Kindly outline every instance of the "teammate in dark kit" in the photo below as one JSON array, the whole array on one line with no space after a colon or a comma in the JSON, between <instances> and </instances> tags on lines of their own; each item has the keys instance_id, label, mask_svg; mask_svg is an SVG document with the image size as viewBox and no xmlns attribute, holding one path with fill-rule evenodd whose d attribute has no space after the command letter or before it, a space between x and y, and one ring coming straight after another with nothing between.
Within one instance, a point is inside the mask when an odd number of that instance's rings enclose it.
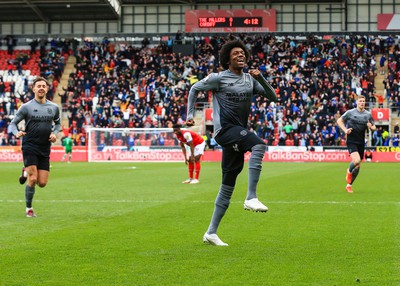
<instances>
[{"instance_id":1,"label":"teammate in dark kit","mask_svg":"<svg viewBox=\"0 0 400 286\"><path fill-rule=\"evenodd\" d=\"M45 78L39 77L33 81L33 86L34 98L21 106L17 112L9 127L9 132L13 133L18 138L22 138L22 148L24 164L23 174L20 178L20 183L24 183L26 180L24 176L24 171L26 172L28 181L25 187L26 209L26 217L37 217L32 207L32 203L35 192L35 186L37 185L42 188L46 186L49 175L51 143L55 143L57 133L61 130L60 119L60 112L58 106L54 103L46 99L46 95L49 90L50 85ZM25 127L19 130L18 125L23 119L25 123Z\"/></svg>"},{"instance_id":2,"label":"teammate in dark kit","mask_svg":"<svg viewBox=\"0 0 400 286\"><path fill-rule=\"evenodd\" d=\"M371 113L365 109L365 97L361 95L357 97L357 107L347 111L337 120L337 124L347 136L346 142L349 153L352 160L347 170L346 177L347 186L346 187L347 192L352 193L352 185L359 172L362 160L364 158L365 144L365 132L368 128L373 131L376 129Z\"/></svg>"}]
</instances>

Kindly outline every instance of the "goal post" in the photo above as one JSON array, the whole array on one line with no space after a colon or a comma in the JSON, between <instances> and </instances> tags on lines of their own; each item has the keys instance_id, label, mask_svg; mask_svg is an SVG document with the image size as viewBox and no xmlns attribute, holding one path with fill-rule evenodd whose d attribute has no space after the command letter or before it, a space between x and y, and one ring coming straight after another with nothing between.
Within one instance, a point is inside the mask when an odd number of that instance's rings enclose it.
<instances>
[{"instance_id":1,"label":"goal post","mask_svg":"<svg viewBox=\"0 0 400 286\"><path fill-rule=\"evenodd\" d=\"M172 128L90 128L88 131L88 161L91 162L184 162L184 157L177 139ZM196 132L197 128L189 128Z\"/></svg>"}]
</instances>

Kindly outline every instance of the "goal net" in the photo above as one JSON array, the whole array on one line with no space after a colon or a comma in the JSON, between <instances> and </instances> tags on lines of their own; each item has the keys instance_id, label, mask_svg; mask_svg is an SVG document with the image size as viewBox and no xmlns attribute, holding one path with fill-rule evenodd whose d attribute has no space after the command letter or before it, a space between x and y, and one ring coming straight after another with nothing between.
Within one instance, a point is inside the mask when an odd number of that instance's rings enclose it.
<instances>
[{"instance_id":1,"label":"goal net","mask_svg":"<svg viewBox=\"0 0 400 286\"><path fill-rule=\"evenodd\" d=\"M93 162L180 162L184 161L184 157L177 139L176 138L172 128L90 128L88 131L88 161ZM189 129L197 132L196 126Z\"/></svg>"}]
</instances>

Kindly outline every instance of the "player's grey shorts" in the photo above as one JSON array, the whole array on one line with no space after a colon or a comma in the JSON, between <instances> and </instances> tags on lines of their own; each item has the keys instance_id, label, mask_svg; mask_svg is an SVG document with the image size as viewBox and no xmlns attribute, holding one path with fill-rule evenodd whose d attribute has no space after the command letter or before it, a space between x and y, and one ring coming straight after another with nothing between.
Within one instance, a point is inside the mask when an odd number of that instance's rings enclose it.
<instances>
[{"instance_id":1,"label":"player's grey shorts","mask_svg":"<svg viewBox=\"0 0 400 286\"><path fill-rule=\"evenodd\" d=\"M265 145L265 142L254 133L245 128L238 126L234 126L227 128L220 131L215 138L218 144L222 146L223 152L222 161L221 165L222 165L223 172L228 172L235 171L239 172L243 168L244 160L244 154L248 151L250 151L253 146L261 144Z\"/></svg>"},{"instance_id":2,"label":"player's grey shorts","mask_svg":"<svg viewBox=\"0 0 400 286\"><path fill-rule=\"evenodd\" d=\"M34 165L38 167L36 168L39 170L44 170L49 171L50 169L50 157L48 156L43 156L31 153L32 152L24 152L23 150L23 154L24 166L26 167Z\"/></svg>"},{"instance_id":3,"label":"player's grey shorts","mask_svg":"<svg viewBox=\"0 0 400 286\"><path fill-rule=\"evenodd\" d=\"M230 127L225 127L216 135L215 139L220 146L228 148L233 148L238 150L244 152L250 151L253 146L260 144L265 144L265 142L254 133L247 129L240 126L232 126Z\"/></svg>"},{"instance_id":4,"label":"player's grey shorts","mask_svg":"<svg viewBox=\"0 0 400 286\"><path fill-rule=\"evenodd\" d=\"M349 142L347 143L347 147L349 154L356 152L358 152L361 159L365 158L364 157L364 154L365 148L364 144L357 144Z\"/></svg>"}]
</instances>

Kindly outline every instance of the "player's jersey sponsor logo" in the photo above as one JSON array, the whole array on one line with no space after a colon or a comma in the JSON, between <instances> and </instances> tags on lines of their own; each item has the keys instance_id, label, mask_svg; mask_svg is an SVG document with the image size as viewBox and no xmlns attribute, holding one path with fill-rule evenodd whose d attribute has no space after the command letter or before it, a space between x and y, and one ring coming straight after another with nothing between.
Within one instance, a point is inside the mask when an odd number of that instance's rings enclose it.
<instances>
[{"instance_id":1,"label":"player's jersey sponsor logo","mask_svg":"<svg viewBox=\"0 0 400 286\"><path fill-rule=\"evenodd\" d=\"M226 95L229 101L238 103L241 102L246 102L250 97L251 99L251 94L247 93L235 93L227 92Z\"/></svg>"},{"instance_id":2,"label":"player's jersey sponsor logo","mask_svg":"<svg viewBox=\"0 0 400 286\"><path fill-rule=\"evenodd\" d=\"M52 122L52 116L40 115L35 115L31 117L31 121L34 122Z\"/></svg>"}]
</instances>

